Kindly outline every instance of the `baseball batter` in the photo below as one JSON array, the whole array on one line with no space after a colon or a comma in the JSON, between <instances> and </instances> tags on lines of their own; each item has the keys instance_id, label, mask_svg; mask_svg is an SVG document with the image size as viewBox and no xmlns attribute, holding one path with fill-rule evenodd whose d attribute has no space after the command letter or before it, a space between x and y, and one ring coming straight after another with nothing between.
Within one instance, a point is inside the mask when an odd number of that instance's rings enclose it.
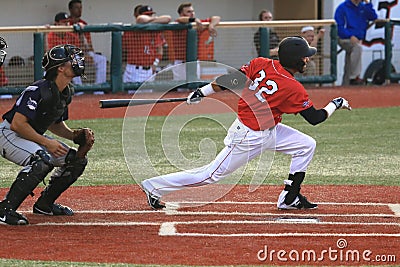
<instances>
[{"instance_id":1,"label":"baseball batter","mask_svg":"<svg viewBox=\"0 0 400 267\"><path fill-rule=\"evenodd\" d=\"M221 76L211 83L200 88L190 94L187 99L188 104L197 103L201 98L225 89L244 88L238 104L238 117L231 126L224 141L225 147L210 164L198 169L169 174L147 179L142 182L142 187L147 197L149 205L154 209L160 209L165 207L160 198L169 193L188 187L200 186L215 183L222 179L266 150L275 150L292 156L288 179L284 181L285 186L278 199L277 205L278 209L312 209L317 208L317 204L309 202L300 192L300 186L304 179L306 170L312 160L316 145L315 139L282 123L282 113L295 114L300 113L310 124L315 125L324 121L340 108L351 109L348 101L341 97L334 99L322 109L315 109L304 87L292 76L297 72L304 72L310 57L316 53L316 48L309 46L305 39L301 37L287 37L279 43L279 61L261 57L253 59L249 63L242 66L239 72Z\"/></svg>"},{"instance_id":2,"label":"baseball batter","mask_svg":"<svg viewBox=\"0 0 400 267\"><path fill-rule=\"evenodd\" d=\"M1 155L8 160L17 164L23 166L5 197L0 203L0 222L12 225L25 225L29 223L26 217L16 211L21 204L30 193L33 197L32 192L45 177L56 167L47 185L33 207L33 213L48 215L65 215L70 216L74 214L73 209L54 202L58 197L74 183L83 172L87 164L86 154L91 148L94 142L93 132L87 128L72 130L63 122L68 119L68 106L71 101L73 90L70 83L74 77L83 75L85 68L83 54L79 48L71 45L60 45L52 48L43 57L42 64L46 72L44 79L35 82L26 88L18 98L12 108L2 116L3 121L0 125L0 147ZM78 150L70 147L64 143L44 134L48 130L60 137L74 141L79 146Z\"/></svg>"}]
</instances>

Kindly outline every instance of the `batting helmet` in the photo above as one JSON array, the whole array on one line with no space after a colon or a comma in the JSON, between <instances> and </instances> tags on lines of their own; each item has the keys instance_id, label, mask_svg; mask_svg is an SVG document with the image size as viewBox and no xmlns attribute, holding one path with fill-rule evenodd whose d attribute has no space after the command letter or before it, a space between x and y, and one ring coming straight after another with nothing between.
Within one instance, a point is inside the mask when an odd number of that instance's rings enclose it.
<instances>
[{"instance_id":1,"label":"batting helmet","mask_svg":"<svg viewBox=\"0 0 400 267\"><path fill-rule=\"evenodd\" d=\"M67 44L65 45L59 45L52 48L47 52L45 54L42 60L42 67L48 72L65 63L70 61L72 65L72 68L74 72L75 76L84 76L85 64L85 60L81 49L72 45Z\"/></svg>"},{"instance_id":2,"label":"batting helmet","mask_svg":"<svg viewBox=\"0 0 400 267\"><path fill-rule=\"evenodd\" d=\"M8 47L6 42L4 38L2 37L0 37L0 66L2 66L5 60L7 54L5 50L3 49L6 49Z\"/></svg>"},{"instance_id":3,"label":"batting helmet","mask_svg":"<svg viewBox=\"0 0 400 267\"><path fill-rule=\"evenodd\" d=\"M283 39L280 43L278 49L278 54L279 60L282 66L289 68L298 70L300 73L304 72L304 68L305 62L304 64L303 58L313 56L318 50L314 47L310 47L306 40L302 37L298 36L294 36L292 37L288 37Z\"/></svg>"}]
</instances>

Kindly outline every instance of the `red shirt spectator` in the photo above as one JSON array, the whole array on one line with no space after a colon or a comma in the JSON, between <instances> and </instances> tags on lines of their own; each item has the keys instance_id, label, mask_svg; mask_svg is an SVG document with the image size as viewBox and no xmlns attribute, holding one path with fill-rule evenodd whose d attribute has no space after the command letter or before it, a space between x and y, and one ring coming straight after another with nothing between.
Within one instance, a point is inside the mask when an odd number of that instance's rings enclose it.
<instances>
[{"instance_id":1,"label":"red shirt spectator","mask_svg":"<svg viewBox=\"0 0 400 267\"><path fill-rule=\"evenodd\" d=\"M95 82L97 84L101 84L106 82L107 68L107 58L99 53L95 53L93 46L90 32L85 32L77 34L80 44L78 45L85 53L85 59L88 66L94 66L96 71L96 75ZM71 0L68 5L70 13L69 19L71 24L79 24L82 28L88 24L87 22L81 19L82 13L82 9L83 9L81 0Z\"/></svg>"},{"instance_id":2,"label":"red shirt spectator","mask_svg":"<svg viewBox=\"0 0 400 267\"><path fill-rule=\"evenodd\" d=\"M78 36L74 33L68 32L50 32L47 36L47 46L48 50L57 45L64 44L70 44L79 47L80 44ZM69 25L69 18L68 14L64 12L61 12L57 14L56 13L54 25L59 26L65 26Z\"/></svg>"},{"instance_id":3,"label":"red shirt spectator","mask_svg":"<svg viewBox=\"0 0 400 267\"><path fill-rule=\"evenodd\" d=\"M4 86L8 84L8 80L5 73L3 68L1 66L0 68L0 86Z\"/></svg>"},{"instance_id":4,"label":"red shirt spectator","mask_svg":"<svg viewBox=\"0 0 400 267\"><path fill-rule=\"evenodd\" d=\"M177 20L177 22L182 23L187 23L196 22L197 27L198 31L198 59L201 60L208 60L206 61L214 60L214 45L213 38L217 36L217 31L216 33L215 27L220 21L220 16L213 16L209 18L201 20L195 17L195 12L193 7L191 3L183 3L178 8L178 13L180 17ZM176 31L174 40L175 56L175 60L186 60L186 31ZM202 24L206 22L210 23L209 24L208 29Z\"/></svg>"},{"instance_id":5,"label":"red shirt spectator","mask_svg":"<svg viewBox=\"0 0 400 267\"><path fill-rule=\"evenodd\" d=\"M166 40L162 38L161 32L157 31L140 32L134 31L128 31L124 33L122 41L122 47L124 51L127 51L127 63L130 64L142 66L152 66L155 59L159 57L158 52L158 48L163 46Z\"/></svg>"},{"instance_id":6,"label":"red shirt spectator","mask_svg":"<svg viewBox=\"0 0 400 267\"><path fill-rule=\"evenodd\" d=\"M123 76L123 83L132 82L143 82L151 78L156 69L163 54L163 46L165 43L165 39L160 31L126 31L122 38L122 47L123 51L126 55L127 62ZM166 24L170 22L171 19L170 15L156 16L151 6L145 5L139 5L134 8L134 14L137 24L157 23Z\"/></svg>"}]
</instances>

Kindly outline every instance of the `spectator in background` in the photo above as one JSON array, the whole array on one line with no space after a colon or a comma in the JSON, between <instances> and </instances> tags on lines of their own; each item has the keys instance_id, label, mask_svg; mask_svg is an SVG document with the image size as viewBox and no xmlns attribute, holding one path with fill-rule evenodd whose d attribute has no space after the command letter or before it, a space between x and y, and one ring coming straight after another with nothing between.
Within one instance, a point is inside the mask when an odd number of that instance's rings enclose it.
<instances>
[{"instance_id":1,"label":"spectator in background","mask_svg":"<svg viewBox=\"0 0 400 267\"><path fill-rule=\"evenodd\" d=\"M78 35L74 33L70 32L51 32L47 34L47 46L46 50L48 50L53 47L64 44L69 44L74 46L79 47L80 43ZM60 12L55 15L54 21L54 25L57 26L66 26L70 25L70 21L69 16L66 12ZM81 76L77 76L72 79L72 83L81 85L82 83Z\"/></svg>"},{"instance_id":2,"label":"spectator in background","mask_svg":"<svg viewBox=\"0 0 400 267\"><path fill-rule=\"evenodd\" d=\"M215 28L219 23L221 19L219 16L212 16L202 20L196 17L192 3L188 2L180 4L177 10L179 16L176 21L185 24L195 22L198 30L198 60L205 61L214 61L214 39L217 35L217 32ZM173 43L174 51L174 65L180 64L186 61L186 40L187 30L181 31L174 31ZM186 80L186 70L184 65L180 66L176 66L173 68L174 80ZM200 77L200 69L198 64L197 72L197 76ZM203 23L209 23L207 28Z\"/></svg>"},{"instance_id":3,"label":"spectator in background","mask_svg":"<svg viewBox=\"0 0 400 267\"><path fill-rule=\"evenodd\" d=\"M78 36L74 33L70 32L50 32L47 36L47 47L46 51L53 47L62 44L70 44L78 47L79 43L80 43L79 40ZM60 12L55 15L54 20L54 25L57 26L66 26L70 25L69 15L65 12Z\"/></svg>"},{"instance_id":4,"label":"spectator in background","mask_svg":"<svg viewBox=\"0 0 400 267\"><path fill-rule=\"evenodd\" d=\"M122 47L123 51L126 55L126 67L123 76L123 82L143 82L149 79L155 71L162 57L163 51L163 47L165 40L160 31L125 31L122 40ZM137 24L157 23L166 24L170 22L172 18L168 15L165 15L157 17L151 6L144 5L142 6L136 6L134 10L134 14Z\"/></svg>"},{"instance_id":5,"label":"spectator in background","mask_svg":"<svg viewBox=\"0 0 400 267\"><path fill-rule=\"evenodd\" d=\"M269 53L271 58L277 59L278 53L278 47L280 40L276 32L271 28L269 30L269 44L270 48ZM273 20L273 16L271 12L271 11L264 9L259 14L259 20L262 21L271 21ZM261 55L260 46L260 32L261 28L259 28L257 32L254 35L253 39L256 49L258 57L262 56Z\"/></svg>"},{"instance_id":6,"label":"spectator in background","mask_svg":"<svg viewBox=\"0 0 400 267\"><path fill-rule=\"evenodd\" d=\"M2 67L3 64L5 60L7 54L8 53L4 50L8 47L6 42L4 38L2 37L0 37L0 86L4 86L8 84L8 80Z\"/></svg>"},{"instance_id":7,"label":"spectator in background","mask_svg":"<svg viewBox=\"0 0 400 267\"><path fill-rule=\"evenodd\" d=\"M139 9L144 5L140 4L136 6L135 6L134 10L134 14L133 14L135 19L136 21L136 19L139 15Z\"/></svg>"},{"instance_id":8,"label":"spectator in background","mask_svg":"<svg viewBox=\"0 0 400 267\"><path fill-rule=\"evenodd\" d=\"M2 66L0 66L0 86L6 86L8 83L8 79Z\"/></svg>"},{"instance_id":9,"label":"spectator in background","mask_svg":"<svg viewBox=\"0 0 400 267\"><path fill-rule=\"evenodd\" d=\"M369 22L377 19L377 14L369 0L346 0L337 7L334 16L334 18L337 24L338 30L338 38L339 36L338 44L346 53L343 81L343 85L361 85L365 83L360 77L362 64L361 60L362 52L362 41L365 37Z\"/></svg>"},{"instance_id":10,"label":"spectator in background","mask_svg":"<svg viewBox=\"0 0 400 267\"><path fill-rule=\"evenodd\" d=\"M140 5L139 4L140 8L136 7L138 16L136 18L136 23L141 24L153 23L168 24L171 20L171 16L167 15L155 16L156 12L154 12L152 7L147 5Z\"/></svg>"},{"instance_id":11,"label":"spectator in background","mask_svg":"<svg viewBox=\"0 0 400 267\"><path fill-rule=\"evenodd\" d=\"M301 29L301 37L303 37L311 47L317 47L319 40L323 37L325 33L325 29L322 28L319 30L317 35L315 35L314 28L313 26L306 26ZM311 57L304 72L303 74L302 72L302 76L316 76L317 74L317 68L316 63L313 58L314 57Z\"/></svg>"},{"instance_id":12,"label":"spectator in background","mask_svg":"<svg viewBox=\"0 0 400 267\"><path fill-rule=\"evenodd\" d=\"M101 54L95 53L93 48L91 36L90 32L83 33L79 33L79 38L80 44L78 47L82 48L85 53L86 57L85 58L88 64L94 63L96 71L96 75L95 82L97 84L101 84L106 82L107 66L107 58ZM68 5L69 10L70 14L70 21L71 25L74 24L80 24L81 28L88 24L87 22L81 19L82 13L82 0L71 0Z\"/></svg>"}]
</instances>

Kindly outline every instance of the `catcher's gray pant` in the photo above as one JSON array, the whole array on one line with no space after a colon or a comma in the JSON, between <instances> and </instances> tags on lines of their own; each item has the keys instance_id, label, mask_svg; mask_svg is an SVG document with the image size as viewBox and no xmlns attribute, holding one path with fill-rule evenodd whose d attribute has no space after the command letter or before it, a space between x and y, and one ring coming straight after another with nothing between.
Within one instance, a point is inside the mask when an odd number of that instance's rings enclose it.
<instances>
[{"instance_id":1,"label":"catcher's gray pant","mask_svg":"<svg viewBox=\"0 0 400 267\"><path fill-rule=\"evenodd\" d=\"M21 137L15 132L10 129L10 124L5 119L0 125L0 152L2 157L21 166L25 166L29 165L31 158L38 150L42 150L46 151L46 148L34 142L28 140ZM59 167L65 165L65 156L60 157L56 158L51 155L50 163L54 166ZM70 147L64 143L60 142L62 144L67 148ZM51 137L44 135L50 139Z\"/></svg>"},{"instance_id":2,"label":"catcher's gray pant","mask_svg":"<svg viewBox=\"0 0 400 267\"><path fill-rule=\"evenodd\" d=\"M225 147L210 164L203 167L191 170L168 174L148 179L142 182L142 186L149 192L156 196L160 197L169 193L188 187L200 186L215 183L222 179L233 172L237 169L256 157L266 150L281 152L292 156L290 171L291 175L297 172L305 172L313 157L316 145L315 139L297 130L283 124L278 123L273 130L255 131L247 127L237 119L236 119L229 129L226 138L224 139Z\"/></svg>"}]
</instances>

